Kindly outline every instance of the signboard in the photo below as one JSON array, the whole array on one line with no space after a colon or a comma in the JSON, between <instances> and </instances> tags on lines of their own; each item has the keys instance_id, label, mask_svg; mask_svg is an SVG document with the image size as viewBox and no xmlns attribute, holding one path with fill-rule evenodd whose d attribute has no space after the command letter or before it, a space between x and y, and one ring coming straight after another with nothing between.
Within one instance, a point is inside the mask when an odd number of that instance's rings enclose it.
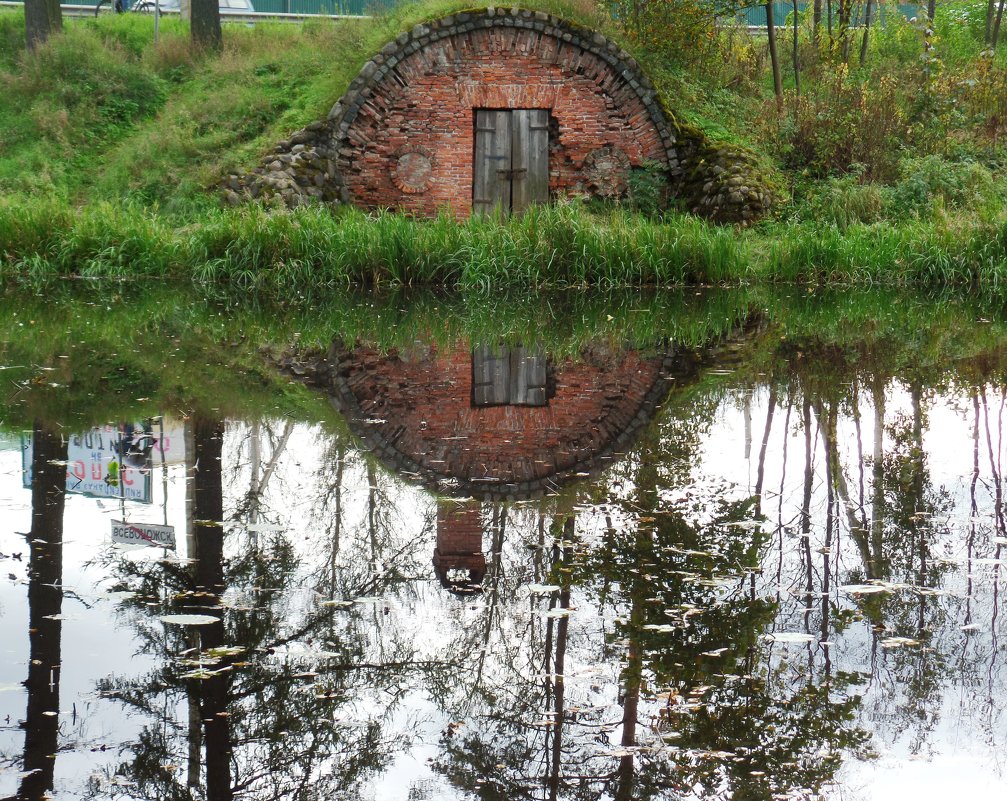
<instances>
[{"instance_id":1,"label":"signboard","mask_svg":"<svg viewBox=\"0 0 1007 801\"><path fill-rule=\"evenodd\" d=\"M145 545L154 547L175 548L174 526L152 524L139 522L129 523L112 520L111 537L113 542L130 545Z\"/></svg>"},{"instance_id":2,"label":"signboard","mask_svg":"<svg viewBox=\"0 0 1007 801\"><path fill-rule=\"evenodd\" d=\"M102 498L111 498L151 504L151 476L154 450L160 451L162 444L150 423L124 423L93 428L84 433L71 435L68 445L66 492ZM22 449L23 487L31 488L32 439L30 434L22 434Z\"/></svg>"}]
</instances>

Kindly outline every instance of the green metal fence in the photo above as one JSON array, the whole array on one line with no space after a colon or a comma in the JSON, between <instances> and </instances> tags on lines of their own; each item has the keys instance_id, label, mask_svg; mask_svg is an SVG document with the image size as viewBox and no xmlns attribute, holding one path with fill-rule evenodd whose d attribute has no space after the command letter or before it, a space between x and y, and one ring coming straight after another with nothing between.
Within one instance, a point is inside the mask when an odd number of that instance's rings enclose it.
<instances>
[{"instance_id":1,"label":"green metal fence","mask_svg":"<svg viewBox=\"0 0 1007 801\"><path fill-rule=\"evenodd\" d=\"M256 12L273 13L320 14L327 15L359 15L375 13L395 5L395 0L252 0Z\"/></svg>"},{"instance_id":2,"label":"green metal fence","mask_svg":"<svg viewBox=\"0 0 1007 801\"><path fill-rule=\"evenodd\" d=\"M896 13L907 18L911 18L920 15L920 4L899 4L894 6L889 3L872 4L872 24ZM744 8L738 12L737 21L741 25L766 27L766 8L765 3ZM793 4L789 2L773 2L773 9L774 19L777 25L782 25L793 12ZM855 17L851 22L855 25L862 25L863 7L855 9ZM799 13L803 14L811 3L805 2L797 2ZM835 20L838 3L833 3L833 17Z\"/></svg>"},{"instance_id":3,"label":"green metal fence","mask_svg":"<svg viewBox=\"0 0 1007 801\"><path fill-rule=\"evenodd\" d=\"M251 0L256 12L276 14L281 13L330 15L367 15L376 13L395 5L401 0ZM64 3L85 6L96 6L99 0L60 0ZM143 0L125 0L124 5L128 10ZM114 4L114 0L105 0L103 8L108 9ZM177 0L172 5L176 10L178 6Z\"/></svg>"}]
</instances>

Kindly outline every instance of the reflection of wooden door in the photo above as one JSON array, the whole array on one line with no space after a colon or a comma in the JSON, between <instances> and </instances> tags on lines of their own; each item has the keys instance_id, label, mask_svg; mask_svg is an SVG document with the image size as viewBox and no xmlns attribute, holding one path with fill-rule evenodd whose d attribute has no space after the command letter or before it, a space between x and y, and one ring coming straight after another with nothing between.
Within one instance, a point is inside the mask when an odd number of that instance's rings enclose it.
<instances>
[{"instance_id":1,"label":"reflection of wooden door","mask_svg":"<svg viewBox=\"0 0 1007 801\"><path fill-rule=\"evenodd\" d=\"M547 362L544 352L539 348L495 346L481 346L473 349L472 358L473 389L472 406L477 407L504 405L531 406L544 406L548 405L547 380Z\"/></svg>"},{"instance_id":2,"label":"reflection of wooden door","mask_svg":"<svg viewBox=\"0 0 1007 801\"><path fill-rule=\"evenodd\" d=\"M520 212L535 203L547 203L549 182L548 147L548 109L500 110L477 109L475 121L473 210L478 213L501 213Z\"/></svg>"}]
</instances>

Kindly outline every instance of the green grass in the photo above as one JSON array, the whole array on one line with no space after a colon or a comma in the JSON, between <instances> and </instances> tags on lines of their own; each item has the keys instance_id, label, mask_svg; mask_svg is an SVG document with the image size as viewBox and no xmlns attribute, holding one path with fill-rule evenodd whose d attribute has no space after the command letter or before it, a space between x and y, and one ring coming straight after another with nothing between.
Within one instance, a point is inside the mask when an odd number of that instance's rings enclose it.
<instances>
[{"instance_id":1,"label":"green grass","mask_svg":"<svg viewBox=\"0 0 1007 801\"><path fill-rule=\"evenodd\" d=\"M801 172L788 175L796 201L750 231L720 228L680 213L653 220L621 210L593 213L578 204L562 204L507 221L438 219L421 221L401 215L315 208L289 213L258 208L222 209L217 184L224 174L246 171L288 133L325 115L366 60L405 27L470 6L465 0L409 2L374 20L226 26L222 54L195 52L180 22L164 20L158 45L152 45L152 19L139 14L65 20L67 29L33 54L24 51L22 14L0 11L0 252L0 280L30 282L62 277L167 277L190 281L208 289L226 285L280 296L326 292L336 287L437 285L455 287L670 286L765 282L980 286L997 291L1005 281L1006 184L997 155L975 150L973 141L939 154L895 154L899 172L891 185L865 183L860 172L818 181ZM702 65L682 66L651 52L634 52L668 99L673 97L679 116L719 139L753 145L784 160L787 120L766 112L765 69L757 43L732 31L723 34L723 64L704 79ZM914 75L918 32L905 22L878 29L867 66L851 71L851 80L871 82L888 73L906 81ZM977 58L975 3L952 6L936 25L947 69L968 70ZM619 37L615 23L589 1L536 0L532 5ZM807 65L808 92L836 67L823 56ZM965 8L969 24L955 22L954 13Z\"/></svg>"},{"instance_id":2,"label":"green grass","mask_svg":"<svg viewBox=\"0 0 1007 801\"><path fill-rule=\"evenodd\" d=\"M279 297L321 293L345 287L440 286L487 290L501 288L672 286L761 283L833 283L898 286L965 286L997 291L1007 283L1007 214L983 218L963 211L926 221L911 217L902 222L852 223L842 228L814 221L768 222L744 232L711 225L687 215L670 214L658 221L620 210L597 213L575 202L539 207L520 217L504 221L476 217L461 223L446 215L428 221L390 212L370 214L346 207L334 213L318 206L280 213L253 206L236 209L207 209L200 222L178 227L142 204L95 204L76 210L58 199L0 198L0 280L31 283L63 278L168 278L186 280L209 291L224 285Z\"/></svg>"},{"instance_id":3,"label":"green grass","mask_svg":"<svg viewBox=\"0 0 1007 801\"><path fill-rule=\"evenodd\" d=\"M0 279L33 280L61 277L174 277L205 285L223 284L277 294L360 285L440 285L472 288L498 286L635 286L710 283L736 279L735 266L745 262L744 244L729 229L717 228L687 216L675 216L660 224L620 211L596 216L575 203L544 206L506 222L476 217L461 223L447 216L425 221L389 212L371 215L346 207L334 215L324 208L306 208L291 212L271 212L255 206L232 210L207 210L201 223L175 228L162 217L138 205L93 204L75 212L57 200L0 199Z\"/></svg>"}]
</instances>

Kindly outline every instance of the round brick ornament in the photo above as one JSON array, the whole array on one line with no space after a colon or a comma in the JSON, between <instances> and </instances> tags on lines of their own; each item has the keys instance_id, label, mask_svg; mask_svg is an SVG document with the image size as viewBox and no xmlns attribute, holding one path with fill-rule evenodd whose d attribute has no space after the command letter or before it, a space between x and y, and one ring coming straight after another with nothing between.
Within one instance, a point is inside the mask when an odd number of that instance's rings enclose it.
<instances>
[{"instance_id":1,"label":"round brick ornament","mask_svg":"<svg viewBox=\"0 0 1007 801\"><path fill-rule=\"evenodd\" d=\"M399 153L392 169L391 178L396 187L406 194L420 194L429 188L433 176L434 160L431 154L423 148L413 147Z\"/></svg>"}]
</instances>

